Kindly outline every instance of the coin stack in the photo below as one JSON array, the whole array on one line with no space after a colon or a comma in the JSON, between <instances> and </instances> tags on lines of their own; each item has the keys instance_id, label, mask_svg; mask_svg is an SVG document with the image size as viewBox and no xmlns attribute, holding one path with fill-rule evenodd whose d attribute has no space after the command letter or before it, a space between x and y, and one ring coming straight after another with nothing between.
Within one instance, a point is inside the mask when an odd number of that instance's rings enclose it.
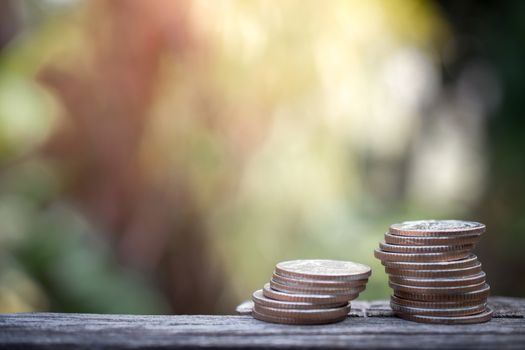
<instances>
[{"instance_id":1,"label":"coin stack","mask_svg":"<svg viewBox=\"0 0 525 350\"><path fill-rule=\"evenodd\" d=\"M252 296L253 304L252 314L254 318L268 322L288 324L320 324L337 322L345 319L350 310L350 301L355 299L365 288L372 269L367 266L352 262L328 260L296 260L281 262L276 265L271 281L260 290L255 291Z\"/></svg>"},{"instance_id":2,"label":"coin stack","mask_svg":"<svg viewBox=\"0 0 525 350\"><path fill-rule=\"evenodd\" d=\"M475 222L452 220L427 220L423 221L412 221L391 225L389 231L384 235L385 239L374 253L375 257L381 260L389 277L389 285L394 291L390 304L395 314L403 319L426 323L461 324L486 322L492 318L492 310L486 306L490 288L485 279L485 275L477 258L471 251L485 230L485 225Z\"/></svg>"}]
</instances>

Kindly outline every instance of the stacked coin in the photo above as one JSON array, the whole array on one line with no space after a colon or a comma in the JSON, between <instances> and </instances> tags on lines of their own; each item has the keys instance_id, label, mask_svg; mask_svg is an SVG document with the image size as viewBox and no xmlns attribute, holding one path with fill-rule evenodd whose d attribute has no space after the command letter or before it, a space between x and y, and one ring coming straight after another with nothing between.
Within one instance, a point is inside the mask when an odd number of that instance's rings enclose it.
<instances>
[{"instance_id":1,"label":"stacked coin","mask_svg":"<svg viewBox=\"0 0 525 350\"><path fill-rule=\"evenodd\" d=\"M485 231L485 225L475 222L452 220L428 220L424 221L413 221L390 225L389 232L385 233L385 239L375 251L374 255L381 260L389 277L389 285L395 291L391 299L391 306L395 314L402 318L414 321L428 323L459 324L487 322L492 316L492 310L486 306L490 288L485 279L485 274L481 269L481 264L471 252L480 237Z\"/></svg>"},{"instance_id":2,"label":"stacked coin","mask_svg":"<svg viewBox=\"0 0 525 350\"><path fill-rule=\"evenodd\" d=\"M290 324L317 324L330 323L344 320L350 310L350 301L355 299L365 288L372 269L367 266L352 262L328 260L296 260L281 262L276 265L271 281L260 290L255 291L251 297L254 303L252 314L256 319L268 322Z\"/></svg>"}]
</instances>

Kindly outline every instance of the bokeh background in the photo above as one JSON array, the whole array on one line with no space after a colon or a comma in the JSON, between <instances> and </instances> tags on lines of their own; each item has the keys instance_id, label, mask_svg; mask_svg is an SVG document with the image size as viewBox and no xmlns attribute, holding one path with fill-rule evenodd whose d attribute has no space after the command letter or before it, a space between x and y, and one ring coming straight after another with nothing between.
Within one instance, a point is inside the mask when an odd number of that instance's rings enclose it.
<instances>
[{"instance_id":1,"label":"bokeh background","mask_svg":"<svg viewBox=\"0 0 525 350\"><path fill-rule=\"evenodd\" d=\"M385 274L372 252L391 223L412 219L435 218L470 219L485 222L489 229L476 249L495 295L525 296L525 128L523 88L525 84L525 2L515 1L280 1L4 0L0 2L0 312L41 311L120 313L232 313L236 304L246 299L269 279L275 262L298 258L331 258L361 262L373 266L373 275L361 299L386 298L389 294Z\"/></svg>"}]
</instances>

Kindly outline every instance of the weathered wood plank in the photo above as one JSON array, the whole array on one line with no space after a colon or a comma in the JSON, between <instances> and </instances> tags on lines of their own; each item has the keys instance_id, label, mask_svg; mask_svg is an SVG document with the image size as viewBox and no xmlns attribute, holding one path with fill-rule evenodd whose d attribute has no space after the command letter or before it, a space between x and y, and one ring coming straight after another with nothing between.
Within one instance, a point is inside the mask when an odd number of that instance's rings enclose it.
<instances>
[{"instance_id":1,"label":"weathered wood plank","mask_svg":"<svg viewBox=\"0 0 525 350\"><path fill-rule=\"evenodd\" d=\"M485 324L454 326L421 324L402 320L391 316L387 301L369 302L354 302L354 315L343 322L330 325L316 326L289 326L266 323L255 320L250 316L151 316L35 313L0 315L0 349L164 349L185 347L202 348L248 347L253 348L317 348L321 347L370 349L375 348L473 348L525 348L525 299L507 298L491 298L490 302L496 312L496 318Z\"/></svg>"}]
</instances>

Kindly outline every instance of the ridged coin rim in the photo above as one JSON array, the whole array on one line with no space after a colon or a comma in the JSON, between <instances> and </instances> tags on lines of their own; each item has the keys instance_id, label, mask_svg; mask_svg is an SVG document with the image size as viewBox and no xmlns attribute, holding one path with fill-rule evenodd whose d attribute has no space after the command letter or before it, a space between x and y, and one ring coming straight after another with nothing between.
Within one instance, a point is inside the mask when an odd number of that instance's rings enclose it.
<instances>
[{"instance_id":1,"label":"ridged coin rim","mask_svg":"<svg viewBox=\"0 0 525 350\"><path fill-rule=\"evenodd\" d=\"M344 306L349 302L346 301L342 302L338 302L330 304L317 304L305 302L296 302L277 300L268 298L264 296L262 288L252 293L252 300L255 304L259 304L265 306L274 308L289 309L312 309L331 308L335 308L339 307Z\"/></svg>"},{"instance_id":2,"label":"ridged coin rim","mask_svg":"<svg viewBox=\"0 0 525 350\"><path fill-rule=\"evenodd\" d=\"M265 297L272 299L285 301L300 302L305 302L317 304L331 304L341 302L349 301L353 300L358 297L358 294L352 295L327 295L305 294L293 294L277 291L270 288L270 284L266 283L263 289L263 293Z\"/></svg>"},{"instance_id":3,"label":"ridged coin rim","mask_svg":"<svg viewBox=\"0 0 525 350\"><path fill-rule=\"evenodd\" d=\"M415 221L407 221L400 223L392 224L389 229L389 232L394 235L405 236L454 236L460 234L481 234L485 232L486 228L484 224L478 222L461 220L419 220ZM460 222L476 224L476 226L471 228L443 229L413 229L407 228L408 224L424 223L425 222Z\"/></svg>"},{"instance_id":4,"label":"ridged coin rim","mask_svg":"<svg viewBox=\"0 0 525 350\"><path fill-rule=\"evenodd\" d=\"M311 280L330 280L335 281L339 280L348 281L368 278L371 274L371 268L366 265L350 261L333 260L323 259L306 259L302 260L292 260L276 263L275 270L279 275L294 278L301 278ZM313 267L303 267L300 265L306 265L311 264L326 265L324 266L319 266L318 272L307 272L308 269L313 270ZM349 269L351 265L359 267L361 271L353 272ZM337 266L346 265L348 265L347 271L343 272ZM324 273L320 270L325 270Z\"/></svg>"},{"instance_id":5,"label":"ridged coin rim","mask_svg":"<svg viewBox=\"0 0 525 350\"><path fill-rule=\"evenodd\" d=\"M476 254L471 254L464 258L456 260L443 261L421 262L394 261L382 261L382 264L387 267L403 269L420 270L436 270L455 269L473 266L478 262Z\"/></svg>"},{"instance_id":6,"label":"ridged coin rim","mask_svg":"<svg viewBox=\"0 0 525 350\"><path fill-rule=\"evenodd\" d=\"M477 290L484 286L485 282L474 284L461 286L443 287L423 287L403 285L398 283L393 282L389 282L389 287L397 291L403 291L412 293L417 294L460 294Z\"/></svg>"},{"instance_id":7,"label":"ridged coin rim","mask_svg":"<svg viewBox=\"0 0 525 350\"><path fill-rule=\"evenodd\" d=\"M407 245L399 245L389 244L385 242L379 242L379 249L382 251L396 253L407 253L411 254L428 253L450 252L455 251L470 251L474 248L474 244L454 245L431 245L425 246L417 245L419 246Z\"/></svg>"},{"instance_id":8,"label":"ridged coin rim","mask_svg":"<svg viewBox=\"0 0 525 350\"><path fill-rule=\"evenodd\" d=\"M348 315L350 311L350 305L346 305L341 307L327 309L323 308L319 309L282 309L267 307L259 304L255 304L253 310L259 313L271 316L290 318L299 319L311 319L320 320L337 318Z\"/></svg>"},{"instance_id":9,"label":"ridged coin rim","mask_svg":"<svg viewBox=\"0 0 525 350\"><path fill-rule=\"evenodd\" d=\"M405 314L418 315L434 316L445 317L449 317L466 316L481 313L486 309L487 305L486 303L483 303L471 306L452 308L417 308L400 305L391 301L390 303L391 309L395 312L400 312Z\"/></svg>"},{"instance_id":10,"label":"ridged coin rim","mask_svg":"<svg viewBox=\"0 0 525 350\"><path fill-rule=\"evenodd\" d=\"M456 245L471 244L475 245L479 241L481 234L469 234L453 236L402 236L390 234L388 231L384 235L384 241L389 244L410 245L414 246L418 246L447 245Z\"/></svg>"},{"instance_id":11,"label":"ridged coin rim","mask_svg":"<svg viewBox=\"0 0 525 350\"><path fill-rule=\"evenodd\" d=\"M490 287L487 283L478 290L474 290L474 291L455 294L431 293L407 292L400 290L394 290L394 295L400 298L419 301L436 302L450 301L473 300L482 300L488 298L490 291Z\"/></svg>"},{"instance_id":12,"label":"ridged coin rim","mask_svg":"<svg viewBox=\"0 0 525 350\"><path fill-rule=\"evenodd\" d=\"M400 275L389 275L389 279L391 282L398 283L404 285L410 286L433 287L461 286L474 284L485 283L486 279L486 275L483 271L475 275L466 276L455 278L413 278Z\"/></svg>"},{"instance_id":13,"label":"ridged coin rim","mask_svg":"<svg viewBox=\"0 0 525 350\"><path fill-rule=\"evenodd\" d=\"M466 316L448 317L429 316L419 315L412 315L399 312L394 312L395 315L401 318L408 320L422 323L443 324L447 324L451 325L458 324L471 324L482 323L487 322L491 320L493 315L493 311L490 307L486 307L486 310L483 312L478 314Z\"/></svg>"},{"instance_id":14,"label":"ridged coin rim","mask_svg":"<svg viewBox=\"0 0 525 350\"><path fill-rule=\"evenodd\" d=\"M254 310L251 315L257 320L272 323L294 325L306 325L325 324L334 323L344 321L347 317L347 315L337 318L321 320L312 320L306 319L288 318L271 316L259 313Z\"/></svg>"},{"instance_id":15,"label":"ridged coin rim","mask_svg":"<svg viewBox=\"0 0 525 350\"><path fill-rule=\"evenodd\" d=\"M464 307L482 304L487 302L487 298L475 299L470 300L468 299L448 301L422 301L402 298L392 295L390 300L395 302L396 304L408 307L428 309L432 309L455 308Z\"/></svg>"},{"instance_id":16,"label":"ridged coin rim","mask_svg":"<svg viewBox=\"0 0 525 350\"><path fill-rule=\"evenodd\" d=\"M386 252L375 248L374 252L374 256L383 262L436 262L453 260L457 260L468 257L470 253L470 250L461 251L457 251L434 253L415 253L411 254L407 253L398 253Z\"/></svg>"},{"instance_id":17,"label":"ridged coin rim","mask_svg":"<svg viewBox=\"0 0 525 350\"><path fill-rule=\"evenodd\" d=\"M282 284L300 287L301 286L317 288L350 288L359 287L367 284L368 278L352 280L350 281L340 281L316 280L300 279L283 276L279 275L275 270L271 278Z\"/></svg>"},{"instance_id":18,"label":"ridged coin rim","mask_svg":"<svg viewBox=\"0 0 525 350\"><path fill-rule=\"evenodd\" d=\"M436 278L459 277L473 275L482 272L482 266L480 262L477 264L470 267L459 269L430 270L420 270L400 269L385 267L385 272L390 275L398 275L410 277L423 278Z\"/></svg>"},{"instance_id":19,"label":"ridged coin rim","mask_svg":"<svg viewBox=\"0 0 525 350\"><path fill-rule=\"evenodd\" d=\"M345 295L350 296L361 293L366 287L365 285L349 288L329 288L315 288L299 286L300 287L285 285L277 282L272 279L270 282L270 287L271 289L291 294L313 294L334 295L341 296Z\"/></svg>"}]
</instances>

